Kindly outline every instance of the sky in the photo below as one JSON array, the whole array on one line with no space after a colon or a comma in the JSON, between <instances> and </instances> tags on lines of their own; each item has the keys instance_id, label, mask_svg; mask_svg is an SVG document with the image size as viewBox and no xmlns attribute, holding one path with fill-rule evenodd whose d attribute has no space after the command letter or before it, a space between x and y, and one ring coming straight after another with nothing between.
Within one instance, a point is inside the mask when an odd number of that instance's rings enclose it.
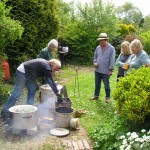
<instances>
[{"instance_id":1,"label":"sky","mask_svg":"<svg viewBox=\"0 0 150 150\"><path fill-rule=\"evenodd\" d=\"M103 2L110 1L114 4L116 5L114 6L119 6L124 4L124 3L128 1L129 2L133 3L134 5L140 9L144 17L145 16L150 15L150 6L148 2L150 1L148 0L103 0ZM92 1L90 0L73 0L75 1L79 1L83 3ZM72 1L70 0L64 0L62 1L67 2Z\"/></svg>"}]
</instances>

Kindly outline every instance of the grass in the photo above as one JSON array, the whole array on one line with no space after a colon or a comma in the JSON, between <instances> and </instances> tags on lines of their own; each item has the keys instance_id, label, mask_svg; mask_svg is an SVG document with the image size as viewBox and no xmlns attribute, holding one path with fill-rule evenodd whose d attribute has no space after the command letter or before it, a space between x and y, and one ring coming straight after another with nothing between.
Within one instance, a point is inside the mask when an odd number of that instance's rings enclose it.
<instances>
[{"instance_id":1,"label":"grass","mask_svg":"<svg viewBox=\"0 0 150 150\"><path fill-rule=\"evenodd\" d=\"M108 104L105 103L105 93L103 83L102 86L99 101L95 102L90 100L94 93L94 68L90 66L80 66L79 68L71 65L67 65L62 68L57 74L56 72L56 76L55 80L56 80L62 85L66 85L68 96L72 102L72 108L75 110L82 110L86 111L86 114L82 116L79 120L80 121L80 125L89 133L94 129L100 125L98 124L102 124L107 120L112 117L114 117L114 101L112 98L112 102ZM22 139L20 142L13 143L13 147L17 149L22 149L26 147L33 147L32 150L33 148L38 146L32 140L24 142ZM113 74L110 79L110 80L111 92L112 90L112 93L116 86L116 73L117 69L116 68ZM7 145L5 143L2 139L6 140L1 132L0 137L0 142L5 148L7 147L11 147L12 149L12 140L8 138ZM46 142L46 140L43 145L42 142L40 147L37 147L42 150L50 148L52 149L53 145L49 143L50 141ZM19 103L21 104L25 102L27 98L23 98L26 94L25 92L24 95L20 100ZM12 85L10 85L10 88L12 88ZM2 132L6 129L2 130L0 131ZM36 98L34 99L37 99L37 95ZM37 102L37 100L34 101ZM76 87L75 85L76 82ZM38 96L38 91L37 94Z\"/></svg>"},{"instance_id":2,"label":"grass","mask_svg":"<svg viewBox=\"0 0 150 150\"><path fill-rule=\"evenodd\" d=\"M76 71L73 66L69 66L62 68L62 69L64 73L60 73L58 78L60 79L58 80L63 80L64 76L66 77L64 78L68 78L65 83L67 89L68 95L72 102L72 106L74 110L82 110L86 111L86 115L80 118L80 122L81 126L87 130L89 133L101 123L107 120L111 117L114 117L114 102L112 98L112 102L108 104L106 103L105 102L105 95L104 86L102 82L101 94L100 92L100 98L98 102L90 101L90 97L92 97L94 93L94 69L91 67L88 68L84 67L78 70L78 81L77 78ZM116 83L116 69L110 79L110 81L111 91L113 91L115 89ZM76 86L75 84L76 82Z\"/></svg>"}]
</instances>

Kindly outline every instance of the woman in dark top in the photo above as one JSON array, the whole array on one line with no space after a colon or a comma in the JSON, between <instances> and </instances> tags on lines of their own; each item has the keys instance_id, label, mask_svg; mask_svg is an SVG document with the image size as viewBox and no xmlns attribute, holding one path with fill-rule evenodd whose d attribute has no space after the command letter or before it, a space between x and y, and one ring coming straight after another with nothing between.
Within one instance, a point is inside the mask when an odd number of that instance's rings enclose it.
<instances>
[{"instance_id":1,"label":"woman in dark top","mask_svg":"<svg viewBox=\"0 0 150 150\"><path fill-rule=\"evenodd\" d=\"M129 48L130 43L128 41L124 41L121 45L121 52L118 57L116 61L116 66L118 66L118 68L117 81L118 81L120 77L124 77L124 73L125 67L124 69L124 64L127 60L129 57L130 55L131 57L131 52Z\"/></svg>"}]
</instances>

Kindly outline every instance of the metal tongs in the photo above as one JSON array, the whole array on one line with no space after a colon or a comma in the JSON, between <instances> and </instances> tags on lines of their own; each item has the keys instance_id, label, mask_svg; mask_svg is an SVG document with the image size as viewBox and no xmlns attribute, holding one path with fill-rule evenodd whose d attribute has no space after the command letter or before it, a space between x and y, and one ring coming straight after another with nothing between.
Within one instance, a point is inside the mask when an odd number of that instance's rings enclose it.
<instances>
[{"instance_id":1,"label":"metal tongs","mask_svg":"<svg viewBox=\"0 0 150 150\"><path fill-rule=\"evenodd\" d=\"M78 84L78 93L80 97L80 93L79 93L79 80L78 80L78 70L79 70L79 66L74 66L74 68L76 72L76 74L75 74L75 87L74 87L74 97L75 97L75 92L76 92L76 84ZM77 82L77 83L76 83Z\"/></svg>"}]
</instances>

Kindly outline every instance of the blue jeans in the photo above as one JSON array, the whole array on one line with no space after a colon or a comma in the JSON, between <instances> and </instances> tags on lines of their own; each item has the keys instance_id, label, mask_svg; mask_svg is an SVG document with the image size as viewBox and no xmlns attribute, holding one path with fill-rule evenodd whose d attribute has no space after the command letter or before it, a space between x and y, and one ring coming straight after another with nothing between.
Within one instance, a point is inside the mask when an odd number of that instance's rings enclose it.
<instances>
[{"instance_id":1,"label":"blue jeans","mask_svg":"<svg viewBox=\"0 0 150 150\"><path fill-rule=\"evenodd\" d=\"M100 93L101 86L101 82L103 79L104 86L105 88L106 98L110 98L110 88L109 79L109 75L105 74L99 73L95 71L95 91L94 95L95 97L99 97Z\"/></svg>"},{"instance_id":2,"label":"blue jeans","mask_svg":"<svg viewBox=\"0 0 150 150\"><path fill-rule=\"evenodd\" d=\"M21 96L23 92L23 90L26 84L26 86L28 91L27 98L27 104L32 105L34 103L34 99L37 88L37 85L36 80L27 80L27 79L24 73L21 72L17 70L16 73L16 79L14 87L10 97L8 99L2 111L2 113L6 113L9 112L9 108L15 105L16 101L19 100L19 99Z\"/></svg>"}]
</instances>

